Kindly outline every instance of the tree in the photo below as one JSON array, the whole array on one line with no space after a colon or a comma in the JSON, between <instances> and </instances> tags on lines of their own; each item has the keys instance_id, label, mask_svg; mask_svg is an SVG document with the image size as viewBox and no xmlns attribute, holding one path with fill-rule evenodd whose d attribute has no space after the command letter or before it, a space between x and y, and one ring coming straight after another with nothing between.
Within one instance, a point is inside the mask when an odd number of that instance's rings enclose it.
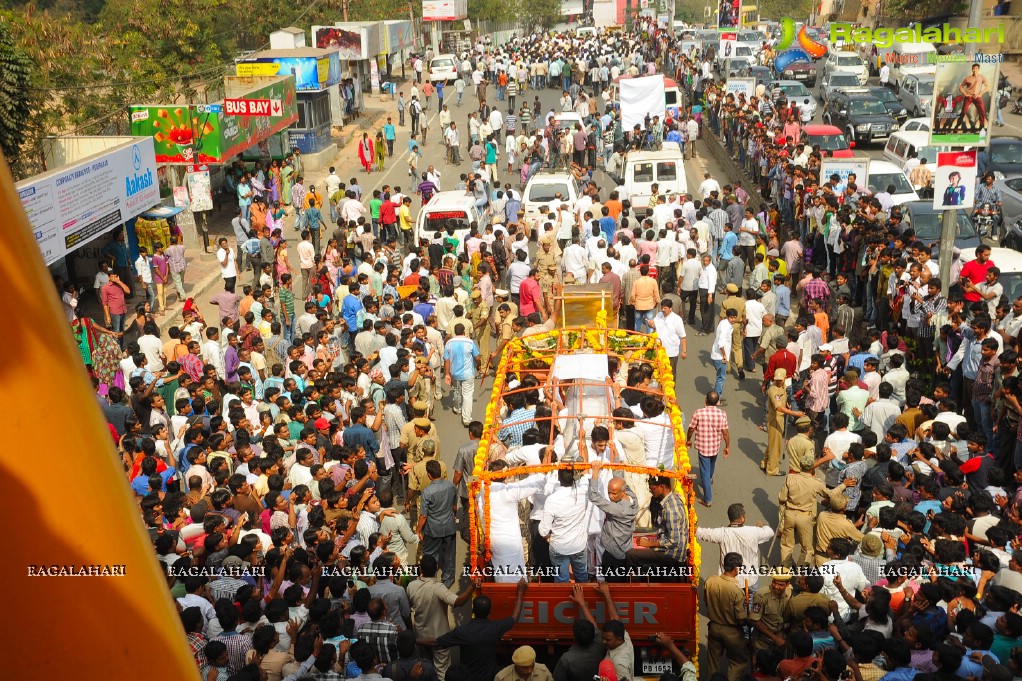
<instances>
[{"instance_id":1,"label":"tree","mask_svg":"<svg viewBox=\"0 0 1022 681\"><path fill-rule=\"evenodd\" d=\"M25 124L31 113L31 96L30 87L33 69L33 64L27 55L15 45L14 40L5 24L0 23L0 146L11 167L15 168L20 164L22 149L27 137Z\"/></svg>"}]
</instances>

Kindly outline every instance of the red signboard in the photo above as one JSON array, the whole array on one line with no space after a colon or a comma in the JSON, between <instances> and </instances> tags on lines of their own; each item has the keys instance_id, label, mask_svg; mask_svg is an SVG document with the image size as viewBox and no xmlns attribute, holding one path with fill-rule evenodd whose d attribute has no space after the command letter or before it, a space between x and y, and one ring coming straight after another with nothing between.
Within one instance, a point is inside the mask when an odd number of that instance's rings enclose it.
<instances>
[{"instance_id":1,"label":"red signboard","mask_svg":"<svg viewBox=\"0 0 1022 681\"><path fill-rule=\"evenodd\" d=\"M282 115L282 101L277 99L224 99L224 113L230 115L265 116L265 117Z\"/></svg>"},{"instance_id":2,"label":"red signboard","mask_svg":"<svg viewBox=\"0 0 1022 681\"><path fill-rule=\"evenodd\" d=\"M611 585L611 594L618 610L618 618L622 621L634 642L645 640L662 630L677 640L688 640L697 638L697 597L696 586L686 583L622 583ZM533 642L571 642L573 636L571 625L577 617L576 606L571 600L571 584L531 583L525 595L521 618L504 638L518 645ZM491 618L495 620L511 615L515 604L517 584L487 583L481 586L482 593L490 597L493 604ZM588 606L599 624L607 620L604 601L591 589L587 588L585 594Z\"/></svg>"}]
</instances>

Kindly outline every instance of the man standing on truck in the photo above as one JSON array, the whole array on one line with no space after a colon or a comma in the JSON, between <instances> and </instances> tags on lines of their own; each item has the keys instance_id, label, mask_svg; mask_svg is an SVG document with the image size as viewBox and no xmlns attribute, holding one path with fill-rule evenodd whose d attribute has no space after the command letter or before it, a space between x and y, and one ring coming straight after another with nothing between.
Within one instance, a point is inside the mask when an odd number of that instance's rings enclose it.
<instances>
[{"instance_id":1,"label":"man standing on truck","mask_svg":"<svg viewBox=\"0 0 1022 681\"><path fill-rule=\"evenodd\" d=\"M688 550L688 518L686 510L680 498L673 490L673 479L666 476L658 476L649 478L649 487L652 498L660 504L661 510L654 523L657 531L656 536L639 537L638 541L639 547L628 550L626 556L629 567L642 568L646 567L673 568L678 572L674 577L681 577L686 561Z\"/></svg>"},{"instance_id":2,"label":"man standing on truck","mask_svg":"<svg viewBox=\"0 0 1022 681\"><path fill-rule=\"evenodd\" d=\"M587 500L605 513L605 520L600 531L600 543L603 548L597 576L612 582L625 581L623 574L618 574L618 570L627 567L627 552L631 547L638 507L636 496L626 485L624 478L615 477L608 482L606 497L601 493L598 480L603 461L596 459L592 461L591 478ZM612 438L613 434L602 428L600 429ZM597 437L597 429L593 428L593 437ZM580 444L584 441L584 437L579 439Z\"/></svg>"}]
</instances>

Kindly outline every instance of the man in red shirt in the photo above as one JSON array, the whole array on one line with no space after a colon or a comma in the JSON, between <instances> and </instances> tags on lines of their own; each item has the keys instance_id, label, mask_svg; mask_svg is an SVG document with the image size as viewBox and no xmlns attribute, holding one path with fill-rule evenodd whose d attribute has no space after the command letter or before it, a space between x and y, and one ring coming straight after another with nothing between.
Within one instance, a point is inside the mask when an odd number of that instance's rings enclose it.
<instances>
[{"instance_id":1,"label":"man in red shirt","mask_svg":"<svg viewBox=\"0 0 1022 681\"><path fill-rule=\"evenodd\" d=\"M786 336L782 336L775 339L774 343L777 350L771 357L764 375L762 390L765 394L766 389L769 385L777 369L785 369L787 377L793 377L797 372L797 359L795 355L787 349L788 340Z\"/></svg>"},{"instance_id":2,"label":"man in red shirt","mask_svg":"<svg viewBox=\"0 0 1022 681\"><path fill-rule=\"evenodd\" d=\"M130 293L130 289L120 278L119 274L111 272L108 283L102 286L100 290L100 297L103 307L106 326L114 332L121 332L124 327L124 320L127 310L125 295Z\"/></svg>"},{"instance_id":3,"label":"man in red shirt","mask_svg":"<svg viewBox=\"0 0 1022 681\"><path fill-rule=\"evenodd\" d=\"M527 316L534 312L538 312L545 321L546 316L541 287L538 280L538 268L531 268L528 276L521 282L519 292L520 316Z\"/></svg>"},{"instance_id":4,"label":"man in red shirt","mask_svg":"<svg viewBox=\"0 0 1022 681\"><path fill-rule=\"evenodd\" d=\"M990 257L991 248L984 244L979 246L975 250L975 259L965 263L960 273L960 278L969 280L976 286L985 281L987 272L994 264ZM976 302L981 299L980 295L976 290L966 291L964 295L966 301L970 303Z\"/></svg>"}]
</instances>

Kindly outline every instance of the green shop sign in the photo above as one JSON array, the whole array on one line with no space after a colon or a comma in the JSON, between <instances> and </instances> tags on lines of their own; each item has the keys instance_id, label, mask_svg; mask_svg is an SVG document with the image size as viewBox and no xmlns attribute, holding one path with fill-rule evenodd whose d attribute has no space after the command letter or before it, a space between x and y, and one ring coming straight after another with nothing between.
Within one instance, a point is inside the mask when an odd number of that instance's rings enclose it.
<instances>
[{"instance_id":1,"label":"green shop sign","mask_svg":"<svg viewBox=\"0 0 1022 681\"><path fill-rule=\"evenodd\" d=\"M129 107L132 135L153 137L157 164L218 164L228 162L234 157L296 123L298 119L294 77L286 77L248 92L242 98L253 100L280 100L280 115L230 115L225 113L222 103L207 105L133 105Z\"/></svg>"}]
</instances>

